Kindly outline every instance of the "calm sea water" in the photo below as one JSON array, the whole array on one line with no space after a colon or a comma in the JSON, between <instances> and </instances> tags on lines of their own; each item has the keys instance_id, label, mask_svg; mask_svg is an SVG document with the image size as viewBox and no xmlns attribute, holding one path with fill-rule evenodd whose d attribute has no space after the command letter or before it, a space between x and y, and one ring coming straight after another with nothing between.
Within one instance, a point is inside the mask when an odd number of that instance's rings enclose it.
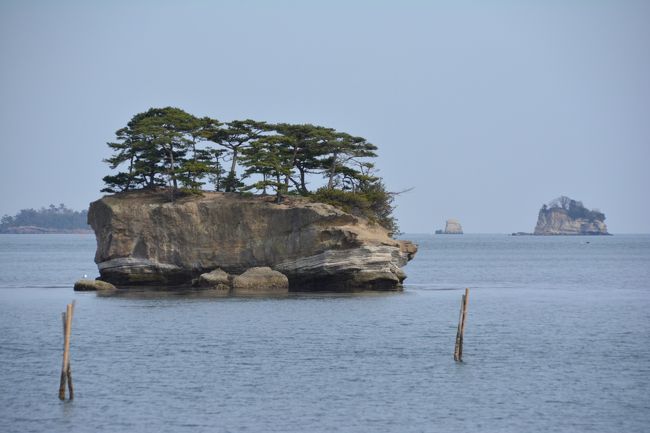
<instances>
[{"instance_id":1,"label":"calm sea water","mask_svg":"<svg viewBox=\"0 0 650 433\"><path fill-rule=\"evenodd\" d=\"M407 236L421 245L416 259L407 266L408 284L404 293L364 295L293 295L286 298L239 298L215 299L186 296L97 297L94 293L73 293L72 283L85 274L96 276L93 235L0 235L0 431L5 432L474 432L645 432L650 430L650 236L574 237L511 237L503 235ZM77 399L60 403L57 397L62 347L60 314L72 299L77 300L72 339L72 367ZM452 357L461 292L466 286L471 288L464 354L465 363L455 363Z\"/></svg>"}]
</instances>

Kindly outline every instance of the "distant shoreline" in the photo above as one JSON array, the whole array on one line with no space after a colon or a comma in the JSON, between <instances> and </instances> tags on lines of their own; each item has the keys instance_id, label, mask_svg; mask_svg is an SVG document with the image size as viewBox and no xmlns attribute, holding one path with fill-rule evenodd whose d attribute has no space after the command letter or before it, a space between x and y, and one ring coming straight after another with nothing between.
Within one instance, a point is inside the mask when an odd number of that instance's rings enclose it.
<instances>
[{"instance_id":1,"label":"distant shoreline","mask_svg":"<svg viewBox=\"0 0 650 433\"><path fill-rule=\"evenodd\" d=\"M59 229L43 227L31 226L17 226L15 227L11 227L1 230L0 234L94 234L93 230L89 228L87 229Z\"/></svg>"}]
</instances>

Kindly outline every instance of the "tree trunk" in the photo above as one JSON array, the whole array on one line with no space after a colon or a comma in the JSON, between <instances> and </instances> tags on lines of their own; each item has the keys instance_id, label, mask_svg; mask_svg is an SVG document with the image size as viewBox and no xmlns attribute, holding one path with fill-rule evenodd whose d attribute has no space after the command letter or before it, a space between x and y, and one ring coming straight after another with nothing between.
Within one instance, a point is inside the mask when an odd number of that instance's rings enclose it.
<instances>
[{"instance_id":1,"label":"tree trunk","mask_svg":"<svg viewBox=\"0 0 650 433\"><path fill-rule=\"evenodd\" d=\"M196 170L196 160L197 162L196 155L196 139L193 135L192 139L192 143L193 161L194 165L193 170ZM190 177L192 179L193 185L195 181L196 183L196 171L195 173L194 171ZM194 186L191 187L194 188ZM190 174L189 172L188 175Z\"/></svg>"},{"instance_id":2,"label":"tree trunk","mask_svg":"<svg viewBox=\"0 0 650 433\"><path fill-rule=\"evenodd\" d=\"M298 167L298 168L300 175L300 187L303 194L307 194L308 192L307 187L306 189L305 170L303 167Z\"/></svg>"},{"instance_id":3,"label":"tree trunk","mask_svg":"<svg viewBox=\"0 0 650 433\"><path fill-rule=\"evenodd\" d=\"M276 187L276 203L281 203L281 178L279 174L277 175L276 176L276 182L277 180Z\"/></svg>"},{"instance_id":4,"label":"tree trunk","mask_svg":"<svg viewBox=\"0 0 650 433\"><path fill-rule=\"evenodd\" d=\"M297 191L302 191L301 188L300 184L294 179L293 178L289 178L289 179L293 184ZM288 192L288 187L287 190Z\"/></svg>"},{"instance_id":5,"label":"tree trunk","mask_svg":"<svg viewBox=\"0 0 650 433\"><path fill-rule=\"evenodd\" d=\"M335 152L333 158L332 164L330 170L328 183L328 187L327 188L331 190L333 187L333 181L335 173L336 165L338 154L339 153Z\"/></svg>"},{"instance_id":6,"label":"tree trunk","mask_svg":"<svg viewBox=\"0 0 650 433\"><path fill-rule=\"evenodd\" d=\"M128 180L126 186L124 190L127 191L129 190L131 183L133 179L133 167L134 155L132 154L130 159L129 166L129 175Z\"/></svg>"},{"instance_id":7,"label":"tree trunk","mask_svg":"<svg viewBox=\"0 0 650 433\"><path fill-rule=\"evenodd\" d=\"M175 198L175 192L177 188L177 182L174 170L174 168L173 145L170 144L170 150L169 154L170 158L170 170L171 188L170 197L172 202L174 202Z\"/></svg>"},{"instance_id":8,"label":"tree trunk","mask_svg":"<svg viewBox=\"0 0 650 433\"><path fill-rule=\"evenodd\" d=\"M238 150L237 147L233 147L235 148L232 148L232 161L229 176L231 180L234 180L236 175L236 167L238 154ZM226 188L226 192L232 192L233 190L233 185L227 185Z\"/></svg>"},{"instance_id":9,"label":"tree trunk","mask_svg":"<svg viewBox=\"0 0 650 433\"><path fill-rule=\"evenodd\" d=\"M291 173L294 166L295 168L296 164L296 163L298 151L298 146L294 146L293 151L291 167L289 171ZM285 191L288 191L289 187L289 179L290 175L288 173L285 177ZM291 180L295 185L295 180L294 182L292 178Z\"/></svg>"}]
</instances>

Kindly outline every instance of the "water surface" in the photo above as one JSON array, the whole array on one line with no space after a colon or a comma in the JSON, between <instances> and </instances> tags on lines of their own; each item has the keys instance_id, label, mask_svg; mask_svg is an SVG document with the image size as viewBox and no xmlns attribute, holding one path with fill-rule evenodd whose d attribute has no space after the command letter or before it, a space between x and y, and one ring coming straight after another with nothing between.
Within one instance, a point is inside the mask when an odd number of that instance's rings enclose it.
<instances>
[{"instance_id":1,"label":"water surface","mask_svg":"<svg viewBox=\"0 0 650 433\"><path fill-rule=\"evenodd\" d=\"M417 257L405 269L409 276L405 293L346 295L292 295L286 298L238 298L216 299L173 295L101 298L92 293L73 293L71 283L85 274L96 276L93 235L0 235L0 406L0 432L202 432L427 432L563 432L567 431L642 432L650 429L650 236L574 237L513 237L501 235L407 236L421 245ZM72 367L77 399L62 404L57 397L62 345L60 314L73 298L77 303L72 336ZM460 297L465 286L471 288L463 364L452 360Z\"/></svg>"}]
</instances>

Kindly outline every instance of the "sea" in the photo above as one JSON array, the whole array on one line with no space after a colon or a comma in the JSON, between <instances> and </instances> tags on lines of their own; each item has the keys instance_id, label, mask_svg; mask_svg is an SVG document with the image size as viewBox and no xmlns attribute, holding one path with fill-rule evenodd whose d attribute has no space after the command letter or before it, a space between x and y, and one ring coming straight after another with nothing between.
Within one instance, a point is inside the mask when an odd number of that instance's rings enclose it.
<instances>
[{"instance_id":1,"label":"sea","mask_svg":"<svg viewBox=\"0 0 650 433\"><path fill-rule=\"evenodd\" d=\"M494 235L403 235L420 246L416 258L403 269L409 275L402 293L320 294L296 293L285 297L211 298L195 294L151 293L106 297L72 291L74 281L84 276L97 277L94 235L0 235L0 432L405 432L650 432L650 235L620 235L597 237L545 237ZM76 303L72 329L71 367L76 393L74 401L57 399L63 346L61 314L73 299ZM470 288L462 363L453 359L461 296Z\"/></svg>"}]
</instances>

